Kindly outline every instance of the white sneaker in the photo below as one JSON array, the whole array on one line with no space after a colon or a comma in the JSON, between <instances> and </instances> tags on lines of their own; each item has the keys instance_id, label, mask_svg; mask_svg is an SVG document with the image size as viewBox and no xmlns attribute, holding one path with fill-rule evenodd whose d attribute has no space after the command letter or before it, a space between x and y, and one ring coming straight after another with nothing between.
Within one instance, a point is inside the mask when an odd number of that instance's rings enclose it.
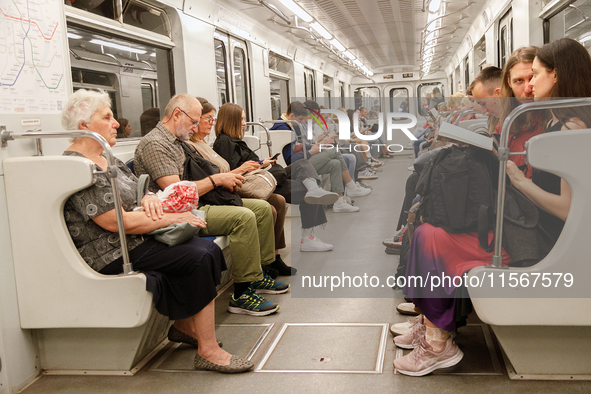
<instances>
[{"instance_id":1,"label":"white sneaker","mask_svg":"<svg viewBox=\"0 0 591 394\"><path fill-rule=\"evenodd\" d=\"M327 191L321 188L317 188L307 192L304 198L304 201L309 204L325 205L329 205L335 203L339 197L337 193Z\"/></svg>"},{"instance_id":2,"label":"white sneaker","mask_svg":"<svg viewBox=\"0 0 591 394\"><path fill-rule=\"evenodd\" d=\"M414 165L412 165L408 167L409 172L410 171L414 171Z\"/></svg>"},{"instance_id":3,"label":"white sneaker","mask_svg":"<svg viewBox=\"0 0 591 394\"><path fill-rule=\"evenodd\" d=\"M349 189L348 187L344 188L347 190L345 192L348 197L362 197L371 194L372 190L370 189L363 188L359 186L358 187L357 184L355 189Z\"/></svg>"},{"instance_id":4,"label":"white sneaker","mask_svg":"<svg viewBox=\"0 0 591 394\"><path fill-rule=\"evenodd\" d=\"M300 245L300 252L322 252L329 251L333 249L333 245L325 243L318 238L312 235L307 239L302 239Z\"/></svg>"},{"instance_id":5,"label":"white sneaker","mask_svg":"<svg viewBox=\"0 0 591 394\"><path fill-rule=\"evenodd\" d=\"M367 169L358 173L358 179L363 180L370 180L377 179L378 177L376 174L371 171Z\"/></svg>"},{"instance_id":6,"label":"white sneaker","mask_svg":"<svg viewBox=\"0 0 591 394\"><path fill-rule=\"evenodd\" d=\"M342 212L356 212L360 210L360 208L349 204L343 200L338 200L333 206L333 212L337 213Z\"/></svg>"}]
</instances>

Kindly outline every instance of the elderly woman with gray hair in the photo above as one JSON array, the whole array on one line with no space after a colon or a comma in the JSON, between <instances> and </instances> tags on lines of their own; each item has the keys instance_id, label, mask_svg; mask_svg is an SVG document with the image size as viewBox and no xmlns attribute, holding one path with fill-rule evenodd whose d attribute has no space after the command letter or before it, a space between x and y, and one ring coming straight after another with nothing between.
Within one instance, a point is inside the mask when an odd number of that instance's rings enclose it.
<instances>
[{"instance_id":1,"label":"elderly woman with gray hair","mask_svg":"<svg viewBox=\"0 0 591 394\"><path fill-rule=\"evenodd\" d=\"M221 272L227 268L220 247L211 241L195 237L184 243L170 247L153 239L147 233L174 223L187 222L199 227L205 227L205 222L190 212L182 213L164 213L159 199L151 194L136 202L137 179L122 161L116 159L117 179L120 188L124 224L130 260L136 270L146 275L148 291L152 292L157 311L175 321L168 334L170 341L183 342L196 347L195 367L199 369L230 373L247 371L253 367L253 362L232 355L222 350L215 336L214 325L214 300L217 295L216 287L220 282ZM122 273L122 254L110 182L105 173L99 173L93 185L71 196L65 204L65 220L71 236L80 254L91 268L103 274L112 275ZM69 99L62 113L62 125L69 130L85 130L99 133L112 147L116 142L118 122L114 119L108 94L101 92L78 90ZM98 170L107 169L107 161L103 154L103 148L96 140L86 137L77 137L63 155L84 157L94 162ZM139 205L145 208L143 212L132 211Z\"/></svg>"}]
</instances>

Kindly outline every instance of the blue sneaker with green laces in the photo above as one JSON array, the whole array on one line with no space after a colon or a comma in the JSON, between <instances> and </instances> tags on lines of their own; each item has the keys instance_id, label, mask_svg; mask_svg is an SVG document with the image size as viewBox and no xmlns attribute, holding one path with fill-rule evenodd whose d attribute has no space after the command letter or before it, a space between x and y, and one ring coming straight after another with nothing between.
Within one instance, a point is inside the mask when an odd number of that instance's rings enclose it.
<instances>
[{"instance_id":1,"label":"blue sneaker with green laces","mask_svg":"<svg viewBox=\"0 0 591 394\"><path fill-rule=\"evenodd\" d=\"M231 295L228 310L230 313L251 315L254 316L265 316L277 312L279 309L279 305L270 302L255 293L251 286L246 291L236 299L233 293Z\"/></svg>"},{"instance_id":2,"label":"blue sneaker with green laces","mask_svg":"<svg viewBox=\"0 0 591 394\"><path fill-rule=\"evenodd\" d=\"M258 293L275 294L280 294L285 293L290 289L290 285L283 282L278 282L274 280L270 277L267 274L263 273L263 279L251 283L252 288Z\"/></svg>"}]
</instances>

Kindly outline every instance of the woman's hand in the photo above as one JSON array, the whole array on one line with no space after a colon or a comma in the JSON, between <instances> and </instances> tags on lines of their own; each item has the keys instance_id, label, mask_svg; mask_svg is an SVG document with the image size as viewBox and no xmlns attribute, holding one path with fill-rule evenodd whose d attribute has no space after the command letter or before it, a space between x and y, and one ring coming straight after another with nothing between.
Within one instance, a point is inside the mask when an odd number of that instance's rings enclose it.
<instances>
[{"instance_id":1,"label":"woman's hand","mask_svg":"<svg viewBox=\"0 0 591 394\"><path fill-rule=\"evenodd\" d=\"M193 214L189 211L190 212L174 213L170 213L166 215L171 215L172 219L172 223L188 223L201 228L205 228L207 223L199 217Z\"/></svg>"},{"instance_id":2,"label":"woman's hand","mask_svg":"<svg viewBox=\"0 0 591 394\"><path fill-rule=\"evenodd\" d=\"M528 180L525 176L524 174L517 166L513 161L509 160L507 162L506 168L507 168L506 172L510 179L512 184L517 188L520 189L520 185L527 181Z\"/></svg>"},{"instance_id":3,"label":"woman's hand","mask_svg":"<svg viewBox=\"0 0 591 394\"><path fill-rule=\"evenodd\" d=\"M258 162L252 161L248 161L244 163L241 166L231 172L241 174L245 172L246 171L250 172L256 170L260 168L260 166Z\"/></svg>"},{"instance_id":4,"label":"woman's hand","mask_svg":"<svg viewBox=\"0 0 591 394\"><path fill-rule=\"evenodd\" d=\"M268 166L269 165L275 164L277 161L277 159L274 159L268 158L264 160L261 166L264 167Z\"/></svg>"},{"instance_id":5,"label":"woman's hand","mask_svg":"<svg viewBox=\"0 0 591 394\"><path fill-rule=\"evenodd\" d=\"M163 216L162 202L160 200L155 194L146 194L142 199L140 204L144 209L146 216L151 218L155 221L161 219Z\"/></svg>"}]
</instances>

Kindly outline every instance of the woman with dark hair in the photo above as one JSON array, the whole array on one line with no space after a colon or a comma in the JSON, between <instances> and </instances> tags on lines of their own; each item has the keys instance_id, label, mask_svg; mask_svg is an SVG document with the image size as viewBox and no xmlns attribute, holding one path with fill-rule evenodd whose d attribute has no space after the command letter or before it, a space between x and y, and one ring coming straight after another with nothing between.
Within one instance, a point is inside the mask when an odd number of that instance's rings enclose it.
<instances>
[{"instance_id":1,"label":"woman with dark hair","mask_svg":"<svg viewBox=\"0 0 591 394\"><path fill-rule=\"evenodd\" d=\"M459 289L452 286L437 289L446 292L449 298L426 298L426 292L415 286L407 286L404 292L423 313L414 319L411 332L395 338L396 345L403 348L414 349L411 353L394 361L395 368L401 373L413 376L423 376L437 369L456 365L464 356L449 334L457 328L457 312L461 312ZM556 97L591 97L591 58L585 48L575 40L564 38L546 45L536 52L532 65L532 77L529 83L536 101ZM423 224L416 230L412 240L406 276L440 276L444 271L447 276L461 276L475 266L483 265L486 254L478 249L478 241L470 234L449 234L442 229L428 224ZM514 162L507 160L507 173L513 186L529 198L540 209L539 224L550 235L552 244L559 236L570 209L572 193L569 185L558 176L534 169L532 179L527 178ZM583 128L591 124L591 117L583 106L572 108L551 110L552 118L545 132ZM512 261L503 249L503 265ZM477 246L470 248L471 243Z\"/></svg>"},{"instance_id":2,"label":"woman with dark hair","mask_svg":"<svg viewBox=\"0 0 591 394\"><path fill-rule=\"evenodd\" d=\"M269 158L265 159L259 164L260 158L251 150L250 150L244 141L245 113L243 109L238 105L231 103L226 103L220 108L215 126L216 139L213 148L221 158L225 160L230 168L226 170L237 172L252 171L262 167L266 167L277 162ZM276 258L275 263L280 264L277 260L281 258L277 251L286 247L284 228L286 211L287 211L285 198L279 194L273 193L267 200L271 206L273 211L275 235L275 250ZM208 115L204 108L203 116Z\"/></svg>"}]
</instances>

